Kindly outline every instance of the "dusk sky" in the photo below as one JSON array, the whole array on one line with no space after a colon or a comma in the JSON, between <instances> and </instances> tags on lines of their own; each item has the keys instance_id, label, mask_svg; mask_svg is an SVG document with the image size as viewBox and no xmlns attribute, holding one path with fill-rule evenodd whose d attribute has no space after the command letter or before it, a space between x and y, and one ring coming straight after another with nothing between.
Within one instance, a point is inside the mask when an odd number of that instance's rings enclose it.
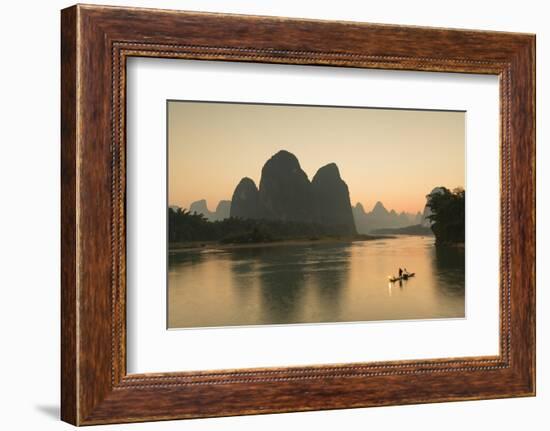
<instances>
[{"instance_id":1,"label":"dusk sky","mask_svg":"<svg viewBox=\"0 0 550 431\"><path fill-rule=\"evenodd\" d=\"M339 168L341 176L348 186L352 205L360 201L368 212L377 201L382 201L388 210L415 212L423 210L426 196L436 185L452 188L465 186L465 112L398 110L387 109L261 105L190 102L172 102L168 102L168 204L188 208L192 201L206 199L209 209L213 211L220 200L230 200L237 183L245 176L252 178L258 187L262 166L271 156L283 148L295 154L310 181L319 168L334 161Z\"/></svg>"}]
</instances>

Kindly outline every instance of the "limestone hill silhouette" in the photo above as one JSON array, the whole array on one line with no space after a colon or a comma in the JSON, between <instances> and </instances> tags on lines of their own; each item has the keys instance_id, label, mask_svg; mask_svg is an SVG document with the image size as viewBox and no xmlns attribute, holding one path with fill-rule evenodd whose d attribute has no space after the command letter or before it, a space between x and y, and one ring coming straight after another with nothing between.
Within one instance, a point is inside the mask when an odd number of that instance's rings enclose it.
<instances>
[{"instance_id":1,"label":"limestone hill silhouette","mask_svg":"<svg viewBox=\"0 0 550 431\"><path fill-rule=\"evenodd\" d=\"M349 195L348 187L341 177L337 166L333 163L324 166L319 169L311 181L302 169L296 156L285 150L281 150L271 157L262 168L259 189L250 178L243 178L236 187L232 198L230 216L248 219L258 219L314 223L338 227L342 234L356 234L356 230Z\"/></svg>"}]
</instances>

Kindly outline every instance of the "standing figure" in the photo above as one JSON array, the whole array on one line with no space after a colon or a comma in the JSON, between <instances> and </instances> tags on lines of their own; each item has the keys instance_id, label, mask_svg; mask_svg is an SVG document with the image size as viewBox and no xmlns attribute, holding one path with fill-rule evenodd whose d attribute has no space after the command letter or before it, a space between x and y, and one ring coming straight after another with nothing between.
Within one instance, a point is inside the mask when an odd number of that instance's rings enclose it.
<instances>
[{"instance_id":1,"label":"standing figure","mask_svg":"<svg viewBox=\"0 0 550 431\"><path fill-rule=\"evenodd\" d=\"M400 279L402 277L403 271L400 267L398 272L399 274Z\"/></svg>"}]
</instances>

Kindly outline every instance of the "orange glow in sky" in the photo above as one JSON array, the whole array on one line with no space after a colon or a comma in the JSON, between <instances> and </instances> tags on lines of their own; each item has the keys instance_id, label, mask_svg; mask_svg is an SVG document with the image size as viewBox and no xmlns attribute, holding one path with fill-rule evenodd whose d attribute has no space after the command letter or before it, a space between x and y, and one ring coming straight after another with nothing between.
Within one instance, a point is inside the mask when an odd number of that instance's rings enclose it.
<instances>
[{"instance_id":1,"label":"orange glow in sky","mask_svg":"<svg viewBox=\"0 0 550 431\"><path fill-rule=\"evenodd\" d=\"M465 112L429 111L360 108L238 104L169 101L168 106L168 170L169 204L188 208L192 201L207 199L209 209L214 210L219 200L230 200L236 186L242 177L249 176L258 185L263 164L277 151L284 149L295 154L310 180L320 167L332 162L338 165L342 178L348 185L352 206L360 201L368 212L380 200L388 210L414 212L423 211L426 196L435 186L444 186L451 189L465 186Z\"/></svg>"}]
</instances>

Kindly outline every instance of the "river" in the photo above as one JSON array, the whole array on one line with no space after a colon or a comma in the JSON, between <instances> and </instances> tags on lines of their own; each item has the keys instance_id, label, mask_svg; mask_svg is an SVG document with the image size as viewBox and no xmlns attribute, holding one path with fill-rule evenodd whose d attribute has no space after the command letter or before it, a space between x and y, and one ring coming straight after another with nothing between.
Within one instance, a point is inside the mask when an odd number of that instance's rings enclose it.
<instances>
[{"instance_id":1,"label":"river","mask_svg":"<svg viewBox=\"0 0 550 431\"><path fill-rule=\"evenodd\" d=\"M247 248L194 249L169 253L168 284L168 328L177 328L332 322L349 322L410 319L457 318L465 316L465 268L463 247L435 248L433 237L399 236L395 238L367 241L259 246ZM400 265L416 275L403 283L388 283L388 276L397 274Z\"/></svg>"}]
</instances>

